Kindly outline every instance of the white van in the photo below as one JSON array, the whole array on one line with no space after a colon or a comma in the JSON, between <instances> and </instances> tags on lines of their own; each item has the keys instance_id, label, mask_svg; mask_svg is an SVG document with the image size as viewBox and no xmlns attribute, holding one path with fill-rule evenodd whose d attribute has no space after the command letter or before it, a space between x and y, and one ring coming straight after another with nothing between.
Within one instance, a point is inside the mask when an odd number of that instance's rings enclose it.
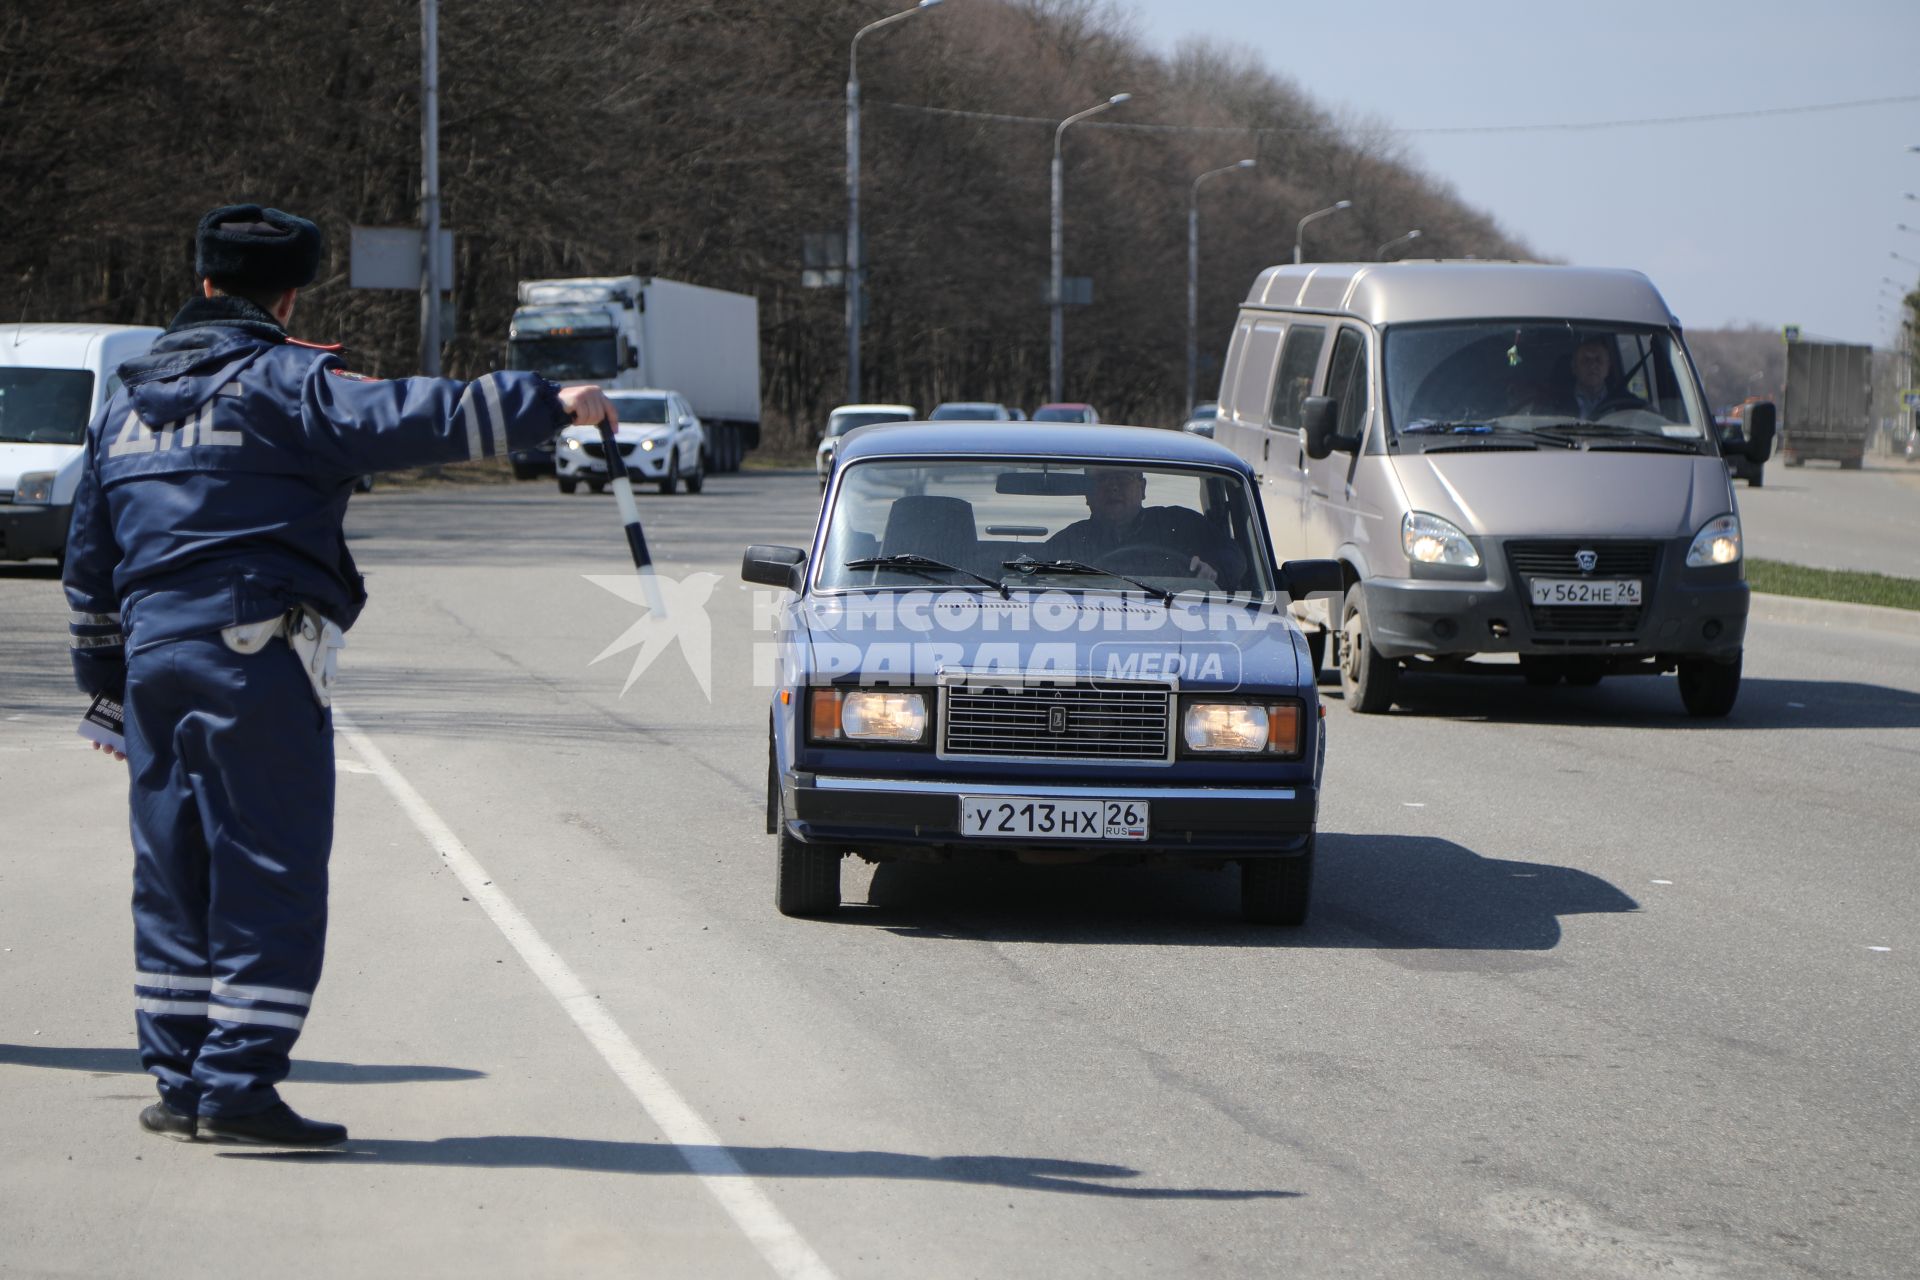
<instances>
[{"instance_id":1,"label":"white van","mask_svg":"<svg viewBox=\"0 0 1920 1280\"><path fill-rule=\"evenodd\" d=\"M124 361L146 353L163 329L145 326L25 323L0 325L0 560L63 559L72 504L83 464L85 432L94 415L120 385L115 369Z\"/></svg>"},{"instance_id":2,"label":"white van","mask_svg":"<svg viewBox=\"0 0 1920 1280\"><path fill-rule=\"evenodd\" d=\"M1331 641L1348 707L1365 713L1388 710L1409 671L1461 669L1476 654L1514 654L1528 683L1591 685L1607 675L1676 671L1683 704L1695 716L1725 716L1737 698L1748 604L1737 503L1703 392L1674 316L1641 273L1528 263L1431 262L1285 265L1261 273L1241 309L1225 363L1215 437L1256 469L1277 559L1338 559L1348 581L1344 597L1296 602L1317 660ZM1773 406L1753 405L1745 449L1761 460L1772 447Z\"/></svg>"}]
</instances>

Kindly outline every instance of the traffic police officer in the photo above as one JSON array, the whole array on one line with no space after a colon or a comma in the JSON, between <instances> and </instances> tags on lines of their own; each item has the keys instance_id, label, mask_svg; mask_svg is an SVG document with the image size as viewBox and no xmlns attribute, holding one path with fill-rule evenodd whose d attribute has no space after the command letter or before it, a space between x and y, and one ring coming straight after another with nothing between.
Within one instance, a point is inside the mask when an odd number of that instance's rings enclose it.
<instances>
[{"instance_id":1,"label":"traffic police officer","mask_svg":"<svg viewBox=\"0 0 1920 1280\"><path fill-rule=\"evenodd\" d=\"M432 378L376 380L348 371L334 349L287 336L297 291L317 275L323 239L313 222L269 208L243 204L210 211L198 225L195 268L202 286L147 355L119 367L122 383L90 426L64 570L76 677L83 691L123 702L134 852L135 990L141 1062L157 1078L160 1100L140 1113L143 1128L173 1138L327 1147L345 1140L345 1127L303 1119L276 1095L321 973L335 786L329 703L333 651L367 599L342 529L355 478L379 470L491 457L544 442L566 423L610 420L611 407L597 387L558 388L532 372L491 373L471 382Z\"/></svg>"}]
</instances>

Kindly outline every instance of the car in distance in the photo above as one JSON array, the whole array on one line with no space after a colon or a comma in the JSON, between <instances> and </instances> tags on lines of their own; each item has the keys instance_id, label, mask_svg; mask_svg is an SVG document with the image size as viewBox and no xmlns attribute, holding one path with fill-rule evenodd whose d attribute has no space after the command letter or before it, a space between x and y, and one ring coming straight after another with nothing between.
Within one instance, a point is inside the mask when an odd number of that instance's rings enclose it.
<instances>
[{"instance_id":1,"label":"car in distance","mask_svg":"<svg viewBox=\"0 0 1920 1280\"><path fill-rule=\"evenodd\" d=\"M1173 433L1133 427L916 423L863 429L844 441L811 547L749 546L741 570L746 581L781 588L769 726L766 829L776 837L776 908L789 916L827 915L839 907L841 859L1239 866L1243 915L1255 922L1298 925L1306 914L1324 755L1320 704L1303 634L1287 615L1290 597L1340 590L1338 567L1327 560L1274 565L1252 469L1217 444Z\"/></svg>"},{"instance_id":2,"label":"car in distance","mask_svg":"<svg viewBox=\"0 0 1920 1280\"><path fill-rule=\"evenodd\" d=\"M1031 421L1096 424L1101 420L1097 411L1089 404L1073 402L1043 404L1034 410Z\"/></svg>"},{"instance_id":3,"label":"car in distance","mask_svg":"<svg viewBox=\"0 0 1920 1280\"><path fill-rule=\"evenodd\" d=\"M632 481L656 483L661 494L672 494L683 481L689 494L703 491L705 431L688 401L676 391L648 390L607 392L619 416L615 438ZM604 491L610 479L599 427L575 424L561 430L556 449L556 473L560 491L571 495L583 480L595 494Z\"/></svg>"},{"instance_id":4,"label":"car in distance","mask_svg":"<svg viewBox=\"0 0 1920 1280\"><path fill-rule=\"evenodd\" d=\"M1013 411L1003 404L995 402L942 402L928 416L929 421L1016 421Z\"/></svg>"},{"instance_id":5,"label":"car in distance","mask_svg":"<svg viewBox=\"0 0 1920 1280\"><path fill-rule=\"evenodd\" d=\"M1218 403L1211 401L1196 403L1187 420L1183 423L1181 429L1185 432L1213 439L1215 422L1218 415Z\"/></svg>"},{"instance_id":6,"label":"car in distance","mask_svg":"<svg viewBox=\"0 0 1920 1280\"><path fill-rule=\"evenodd\" d=\"M843 436L854 429L875 424L911 421L916 417L916 410L909 404L844 404L831 411L825 431L816 451L816 470L821 486L825 487L832 470L835 454Z\"/></svg>"}]
</instances>

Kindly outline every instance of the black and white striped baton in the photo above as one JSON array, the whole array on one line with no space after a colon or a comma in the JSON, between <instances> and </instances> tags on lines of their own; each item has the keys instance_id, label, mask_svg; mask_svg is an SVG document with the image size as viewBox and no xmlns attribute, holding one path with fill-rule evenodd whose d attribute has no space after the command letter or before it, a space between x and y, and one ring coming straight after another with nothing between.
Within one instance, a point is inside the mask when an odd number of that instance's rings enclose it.
<instances>
[{"instance_id":1,"label":"black and white striped baton","mask_svg":"<svg viewBox=\"0 0 1920 1280\"><path fill-rule=\"evenodd\" d=\"M629 474L615 436L615 422L604 419L598 426L612 487L617 499L629 546L650 614L663 619L666 615L665 603L660 591L642 528Z\"/></svg>"}]
</instances>

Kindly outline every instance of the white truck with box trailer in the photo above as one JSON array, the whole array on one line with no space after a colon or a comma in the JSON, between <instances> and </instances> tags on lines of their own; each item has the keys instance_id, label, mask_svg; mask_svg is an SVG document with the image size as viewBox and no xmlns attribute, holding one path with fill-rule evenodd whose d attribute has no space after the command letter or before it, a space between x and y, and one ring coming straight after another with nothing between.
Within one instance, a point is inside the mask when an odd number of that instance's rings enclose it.
<instances>
[{"instance_id":1,"label":"white truck with box trailer","mask_svg":"<svg viewBox=\"0 0 1920 1280\"><path fill-rule=\"evenodd\" d=\"M716 472L737 470L746 451L759 444L761 416L757 298L661 278L618 276L521 281L509 333L509 368L536 371L562 384L596 383L608 389L669 389L683 394L706 428L705 469ZM515 456L516 472L536 464Z\"/></svg>"},{"instance_id":2,"label":"white truck with box trailer","mask_svg":"<svg viewBox=\"0 0 1920 1280\"><path fill-rule=\"evenodd\" d=\"M0 560L64 559L73 501L83 466L88 424L120 384L115 371L120 363L146 353L163 331L158 327L68 323L0 324Z\"/></svg>"}]
</instances>

